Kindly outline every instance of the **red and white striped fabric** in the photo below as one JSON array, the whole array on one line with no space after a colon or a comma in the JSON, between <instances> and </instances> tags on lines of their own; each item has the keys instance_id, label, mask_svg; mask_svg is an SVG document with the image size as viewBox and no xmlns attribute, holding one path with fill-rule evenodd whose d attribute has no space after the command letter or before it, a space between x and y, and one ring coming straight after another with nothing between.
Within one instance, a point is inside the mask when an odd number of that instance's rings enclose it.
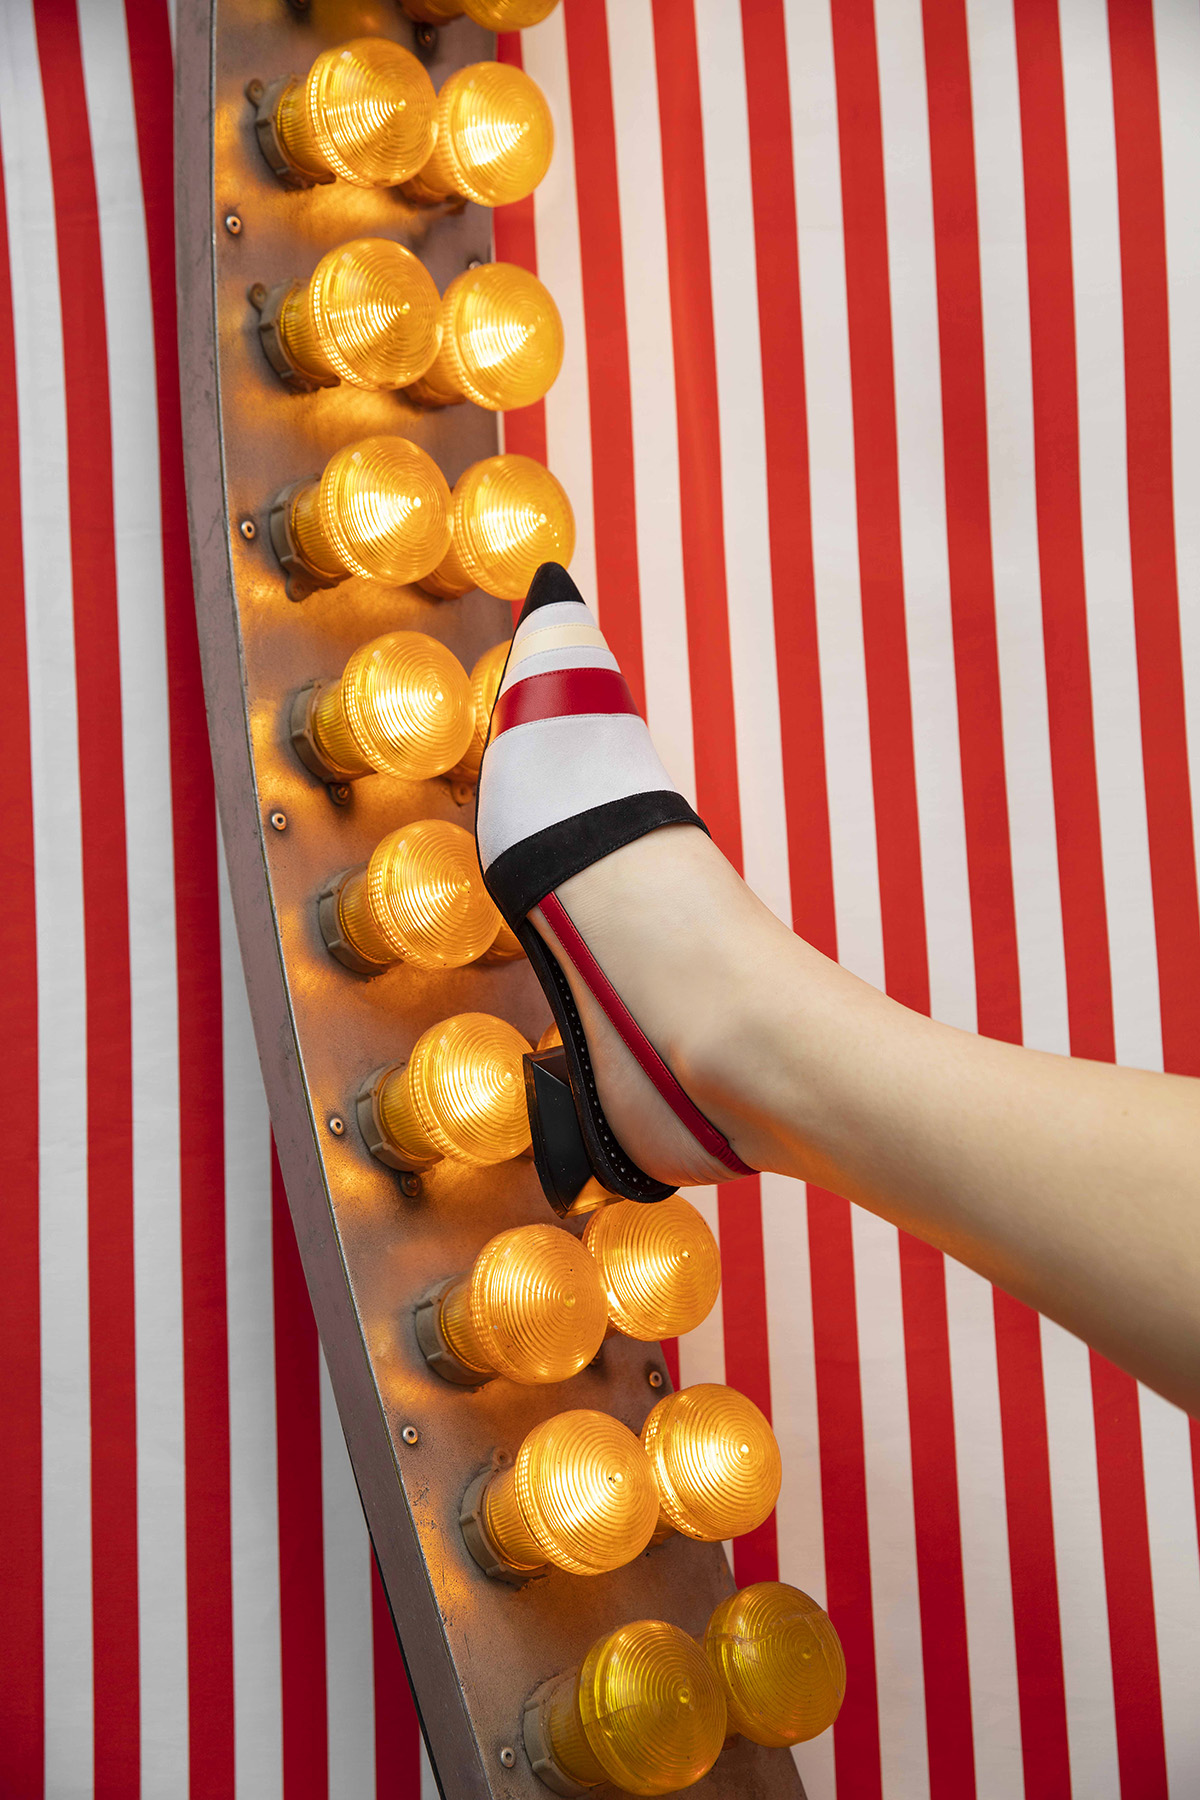
<instances>
[{"instance_id":1,"label":"red and white striped fabric","mask_svg":"<svg viewBox=\"0 0 1200 1800\"><path fill-rule=\"evenodd\" d=\"M1188 746L1200 721L1200 7L1189 0L809 0L568 0L543 26L501 46L545 86L558 121L556 161L535 202L497 217L499 254L538 267L564 312L568 360L546 403L506 421L509 445L547 458L570 492L581 528L573 571L649 720L664 764L768 903L862 974L956 1024L1061 1050L1200 1074L1200 935ZM8 0L0 10L0 475L3 875L0 1035L7 1048L0 1307L0 1578L8 1645L0 1691L0 1794L317 1800L421 1794L416 1728L378 1593L277 1182L220 866L195 648L180 457L171 216L171 44L164 0ZM1200 1613L1195 1434L1181 1415L979 1280L832 1196L766 1177L709 1196L726 1263L723 1310L679 1348L684 1380L729 1378L773 1414L786 1464L778 1516L733 1551L741 1580L777 1572L827 1600L846 1644L852 1684L837 1732L797 1753L812 1800L1185 1800L1200 1789Z\"/></svg>"}]
</instances>

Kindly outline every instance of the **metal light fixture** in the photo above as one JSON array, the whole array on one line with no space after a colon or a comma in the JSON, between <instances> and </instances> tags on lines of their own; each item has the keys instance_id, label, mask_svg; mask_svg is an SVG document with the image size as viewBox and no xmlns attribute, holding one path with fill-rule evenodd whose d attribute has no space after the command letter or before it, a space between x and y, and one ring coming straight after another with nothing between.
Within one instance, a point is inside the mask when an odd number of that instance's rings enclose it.
<instances>
[{"instance_id":1,"label":"metal light fixture","mask_svg":"<svg viewBox=\"0 0 1200 1800\"><path fill-rule=\"evenodd\" d=\"M368 1080L360 1091L357 1108L360 1126L371 1153L394 1168L411 1171L429 1168L444 1159L480 1167L507 1161L529 1147L530 1129L524 1098L522 1059L530 1047L510 1023L485 1013L461 1013L432 1026L419 1037L407 1062L392 1064Z\"/></svg>"},{"instance_id":2,"label":"metal light fixture","mask_svg":"<svg viewBox=\"0 0 1200 1800\"><path fill-rule=\"evenodd\" d=\"M425 780L449 770L466 751L475 725L470 686L465 670L446 646L424 633L399 630L366 642L353 653L339 677L310 683L294 697L290 722L292 742L303 763L328 783L341 784L375 772L413 780Z\"/></svg>"},{"instance_id":3,"label":"metal light fixture","mask_svg":"<svg viewBox=\"0 0 1200 1800\"><path fill-rule=\"evenodd\" d=\"M445 820L427 819L414 822L387 835L374 849L368 863L343 875L320 895L319 918L327 946L343 963L361 973L373 974L398 961L429 971L463 967L481 957L495 938L501 915L484 888L473 836L460 826Z\"/></svg>"},{"instance_id":4,"label":"metal light fixture","mask_svg":"<svg viewBox=\"0 0 1200 1800\"><path fill-rule=\"evenodd\" d=\"M268 360L289 385L303 390L345 382L368 391L404 388L425 374L437 357L442 343L441 302L431 276L416 256L389 238L358 238L325 254L308 281L284 284L265 297L259 329Z\"/></svg>"},{"instance_id":5,"label":"metal light fixture","mask_svg":"<svg viewBox=\"0 0 1200 1800\"><path fill-rule=\"evenodd\" d=\"M283 569L310 586L335 586L353 575L394 586L415 583L431 573L450 550L449 487L441 471L426 452L405 438L379 435L351 444L333 454L320 477L296 483L279 495L270 510L271 538Z\"/></svg>"},{"instance_id":6,"label":"metal light fixture","mask_svg":"<svg viewBox=\"0 0 1200 1800\"><path fill-rule=\"evenodd\" d=\"M399 45L383 38L365 37L325 51L314 60L305 79L275 83L263 93L256 122L260 145L273 170L290 185L314 185L340 178L364 188L401 184L423 166L436 142L436 99L431 81L416 57Z\"/></svg>"}]
</instances>

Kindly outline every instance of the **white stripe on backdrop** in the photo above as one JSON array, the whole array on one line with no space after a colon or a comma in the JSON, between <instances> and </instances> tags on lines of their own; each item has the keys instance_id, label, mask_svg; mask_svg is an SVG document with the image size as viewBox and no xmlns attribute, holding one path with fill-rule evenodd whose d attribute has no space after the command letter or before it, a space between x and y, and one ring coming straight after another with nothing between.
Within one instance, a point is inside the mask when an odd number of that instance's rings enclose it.
<instances>
[{"instance_id":1,"label":"white stripe on backdrop","mask_svg":"<svg viewBox=\"0 0 1200 1800\"><path fill-rule=\"evenodd\" d=\"M576 576L590 590L605 559L604 468L631 458L638 591L600 592L599 610L643 645L648 712L661 754L687 792L704 783L704 739L730 745L746 877L783 917L826 877L842 959L882 983L904 903L909 964L926 954L932 1011L970 1029L1008 967L1026 1042L1064 1051L1110 978L1097 964L1083 993L1068 969L1080 851L1054 782L1093 779L1117 1056L1161 1068L1167 969L1146 781L1170 778L1146 753L1128 490L1140 475L1127 448L1120 168L1132 152L1114 117L1112 43L1132 59L1150 0L875 0L660 0L567 0L521 47L556 114L560 153L534 204L538 263L568 323L568 362L545 407L549 459L570 489L581 527ZM203 821L182 817L171 759L185 739L168 692L163 474L173 428L154 377L150 288L161 247L144 181L148 68L169 89L167 13L155 0L13 0L0 11L0 109L19 421L27 664L7 671L29 694L34 846L42 1091L40 1233L41 1356L40 1652L5 1680L0 1789L54 1799L93 1792L331 1800L431 1795L373 1587L368 1547L319 1357L292 1343L295 1261L273 1222L270 1144L226 893L209 896L220 912L224 1275L219 1307L229 1357L226 1542L207 1514L204 1568L228 1584L229 1640L199 1646L188 1632L194 1441L185 1428L209 1377L185 1360L184 1090L180 858ZM762 1253L735 1190L698 1196L727 1239L728 1305L680 1347L683 1379L754 1378L769 1397L787 1471L776 1534L737 1554L844 1607L854 1687L845 1730L796 1752L812 1800L1183 1798L1200 1788L1200 1576L1193 1446L1185 1419L1150 1394L1126 1402L1080 1346L1052 1326L1029 1329L966 1270L943 1274L878 1223L771 1177L761 1182ZM81 785L74 647L84 589L66 525L84 514L59 282L82 241L94 248L106 346L122 759L130 944L132 1341L136 1344L136 1673L131 1703L90 1596L109 1549L101 1488L112 1448L96 1396L111 1348L91 1312L104 1269L89 1258L88 983L87 803ZM1183 695L1194 730L1200 717L1200 366L1192 323L1200 310L1200 9L1153 0L1165 200ZM975 545L996 603L956 572L955 458L972 389L961 348L979 302ZM1064 648L1060 548L1062 447L1077 459L1084 664ZM786 490L767 486L781 316L791 307L799 457ZM726 589L689 590L680 552L700 470L717 500ZM602 292L624 294L630 411L623 426L585 332ZM713 605L728 618L728 684L710 717L694 713L696 633L712 643ZM910 775L919 894L905 890L881 799L897 769ZM64 199L63 108L80 102L97 198ZM797 721L793 630L811 605L822 715ZM695 139L703 209L688 213L661 110ZM990 667L1006 796L976 785ZM977 912L1005 893L1011 859L1013 959ZM112 1786L114 1693L140 1781ZM829 846L789 838L789 822L828 800ZM896 510L893 565L860 503L868 492ZM788 292L787 244L757 242L764 218L795 234L800 292ZM876 635L885 616L904 632L904 659L881 668ZM229 1701L198 1675L206 1649L233 1666ZM1092 702L1090 736L1064 725L1063 686ZM778 561L799 520L812 534L812 569ZM602 224L622 266L598 271L588 245ZM801 763L797 725L818 725L824 763ZM864 392L864 372L892 359L891 392ZM679 432L704 390L703 443ZM947 128L974 156L947 175Z\"/></svg>"}]
</instances>

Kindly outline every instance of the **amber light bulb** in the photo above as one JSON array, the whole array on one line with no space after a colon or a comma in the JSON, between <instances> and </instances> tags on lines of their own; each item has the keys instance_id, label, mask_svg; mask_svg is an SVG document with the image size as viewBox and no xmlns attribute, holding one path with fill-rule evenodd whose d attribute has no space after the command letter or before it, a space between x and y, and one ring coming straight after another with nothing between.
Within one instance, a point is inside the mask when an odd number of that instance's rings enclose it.
<instances>
[{"instance_id":1,"label":"amber light bulb","mask_svg":"<svg viewBox=\"0 0 1200 1800\"><path fill-rule=\"evenodd\" d=\"M326 181L338 176L358 186L373 187L401 184L423 167L435 146L437 99L428 75L416 57L396 43L380 38L360 38L319 54L304 80L289 82L274 100L267 121L288 165L308 180ZM276 160L264 140L269 160Z\"/></svg>"},{"instance_id":2,"label":"amber light bulb","mask_svg":"<svg viewBox=\"0 0 1200 1800\"><path fill-rule=\"evenodd\" d=\"M404 0L406 12L415 19L432 23L445 23L465 15L474 22L492 30L519 30L539 23L549 16L558 4L558 0Z\"/></svg>"},{"instance_id":3,"label":"amber light bulb","mask_svg":"<svg viewBox=\"0 0 1200 1800\"><path fill-rule=\"evenodd\" d=\"M573 1235L555 1226L539 1224L508 1229L490 1240L467 1273L444 1286L437 1303L436 1328L455 1359L467 1371L477 1371L479 1381L498 1374L525 1385L553 1384L571 1378L593 1359L602 1343L607 1320L603 1292L594 1262Z\"/></svg>"},{"instance_id":4,"label":"amber light bulb","mask_svg":"<svg viewBox=\"0 0 1200 1800\"><path fill-rule=\"evenodd\" d=\"M376 847L365 867L350 872L322 902L321 921L330 948L339 955L343 945L353 959L350 965L377 970L400 960L427 971L464 967L486 952L500 924L500 915L483 884L473 835L449 821L427 819L414 822L388 834Z\"/></svg>"},{"instance_id":5,"label":"amber light bulb","mask_svg":"<svg viewBox=\"0 0 1200 1800\"><path fill-rule=\"evenodd\" d=\"M640 1442L621 1421L592 1409L561 1413L535 1427L524 1440L513 1465L488 1478L473 1511L482 1528L484 1556L490 1552L516 1572L532 1573L551 1564L578 1575L597 1575L628 1564L646 1548L656 1527L658 1507L655 1485ZM469 1528L466 1539L479 1561Z\"/></svg>"},{"instance_id":6,"label":"amber light bulb","mask_svg":"<svg viewBox=\"0 0 1200 1800\"><path fill-rule=\"evenodd\" d=\"M514 202L529 196L545 176L553 154L554 134L549 106L540 88L520 68L495 62L478 62L451 73L436 95L436 140L427 160L406 188L407 195L418 202L437 203L454 195L490 208Z\"/></svg>"},{"instance_id":7,"label":"amber light bulb","mask_svg":"<svg viewBox=\"0 0 1200 1800\"><path fill-rule=\"evenodd\" d=\"M451 539L449 518L450 492L441 470L422 449L402 437L376 436L345 447L332 456L319 479L298 484L286 503L288 545L307 574L320 585L333 585L352 575L395 585L414 583L431 573L447 554Z\"/></svg>"},{"instance_id":8,"label":"amber light bulb","mask_svg":"<svg viewBox=\"0 0 1200 1800\"><path fill-rule=\"evenodd\" d=\"M293 740L305 761L326 779L347 780L375 771L419 781L443 773L456 763L469 743L473 724L469 679L447 646L424 633L398 631L368 641L352 655L339 678L319 683L297 696L293 713Z\"/></svg>"},{"instance_id":9,"label":"amber light bulb","mask_svg":"<svg viewBox=\"0 0 1200 1800\"><path fill-rule=\"evenodd\" d=\"M451 282L441 300L442 343L438 356L410 390L410 397L427 405L445 406L467 400L491 411L511 410L530 405L545 395L560 373L564 345L562 319L549 292L533 273L510 263L489 263L463 273Z\"/></svg>"},{"instance_id":10,"label":"amber light bulb","mask_svg":"<svg viewBox=\"0 0 1200 1800\"><path fill-rule=\"evenodd\" d=\"M835 1722L846 1691L846 1667L840 1639L826 1612L806 1594L784 1583L762 1582L742 1590L722 1602L712 1614L704 1639L705 1649L722 1682L728 1710L729 1729L765 1746L782 1748L812 1739Z\"/></svg>"},{"instance_id":11,"label":"amber light bulb","mask_svg":"<svg viewBox=\"0 0 1200 1800\"><path fill-rule=\"evenodd\" d=\"M470 782L478 781L491 718L511 646L510 640L504 640L484 652L474 664L469 678L473 713L473 733L467 749L456 768L455 774Z\"/></svg>"},{"instance_id":12,"label":"amber light bulb","mask_svg":"<svg viewBox=\"0 0 1200 1800\"><path fill-rule=\"evenodd\" d=\"M530 1698L524 1717L525 1743L534 1771L561 1794L573 1791L562 1779L586 1790L609 1781L624 1793L642 1797L674 1793L699 1781L714 1764L727 1735L727 1704L714 1668L699 1644L679 1628L661 1621L640 1621L619 1627L593 1645L580 1669L547 1684Z\"/></svg>"},{"instance_id":13,"label":"amber light bulb","mask_svg":"<svg viewBox=\"0 0 1200 1800\"><path fill-rule=\"evenodd\" d=\"M696 1208L676 1194L651 1207L627 1200L611 1203L593 1216L585 1229L584 1242L597 1261L607 1292L610 1318L617 1331L646 1342L691 1331L707 1317L717 1297L721 1279L720 1253L712 1232Z\"/></svg>"},{"instance_id":14,"label":"amber light bulb","mask_svg":"<svg viewBox=\"0 0 1200 1800\"><path fill-rule=\"evenodd\" d=\"M424 374L437 357L442 340L441 305L434 281L418 258L398 243L380 238L361 238L340 246L322 258L308 283L294 285L281 301L274 332L286 363L303 378L324 384L336 379L370 391L405 387Z\"/></svg>"},{"instance_id":15,"label":"amber light bulb","mask_svg":"<svg viewBox=\"0 0 1200 1800\"><path fill-rule=\"evenodd\" d=\"M546 560L568 565L575 549L575 522L570 502L560 483L542 464L520 454L500 454L471 465L454 485L451 514L452 543L445 557L419 584L439 597L457 597L477 587L502 599L523 600L537 570Z\"/></svg>"},{"instance_id":16,"label":"amber light bulb","mask_svg":"<svg viewBox=\"0 0 1200 1800\"><path fill-rule=\"evenodd\" d=\"M517 1156L530 1145L530 1128L525 1098L522 1059L531 1046L511 1024L486 1013L460 1013L431 1027L419 1037L407 1062L383 1070L360 1095L360 1120L369 1115L368 1138L371 1148L398 1168L424 1169L445 1158L475 1166L489 1166ZM377 1127L383 1142L375 1143L370 1127Z\"/></svg>"},{"instance_id":17,"label":"amber light bulb","mask_svg":"<svg viewBox=\"0 0 1200 1800\"><path fill-rule=\"evenodd\" d=\"M650 1460L659 1493L662 1525L700 1541L720 1541L752 1531L768 1517L778 1498L782 1475L781 1456L770 1424L753 1402L733 1388L717 1384L697 1384L664 1398L653 1408L643 1428L642 1441Z\"/></svg>"},{"instance_id":18,"label":"amber light bulb","mask_svg":"<svg viewBox=\"0 0 1200 1800\"><path fill-rule=\"evenodd\" d=\"M537 1054L562 1045L562 1036L557 1024L552 1022L545 1030L539 1039L536 1049Z\"/></svg>"}]
</instances>

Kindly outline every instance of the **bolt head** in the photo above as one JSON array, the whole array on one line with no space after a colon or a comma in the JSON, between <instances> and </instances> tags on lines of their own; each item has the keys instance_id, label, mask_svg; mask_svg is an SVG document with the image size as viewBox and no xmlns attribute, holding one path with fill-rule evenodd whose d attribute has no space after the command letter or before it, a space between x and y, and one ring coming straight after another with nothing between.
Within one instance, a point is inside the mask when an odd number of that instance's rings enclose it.
<instances>
[{"instance_id":1,"label":"bolt head","mask_svg":"<svg viewBox=\"0 0 1200 1800\"><path fill-rule=\"evenodd\" d=\"M347 806L350 802L352 797L352 789L349 783L342 782L329 785L328 793L332 803L341 807Z\"/></svg>"},{"instance_id":2,"label":"bolt head","mask_svg":"<svg viewBox=\"0 0 1200 1800\"><path fill-rule=\"evenodd\" d=\"M337 1115L332 1115L328 1121L328 1128L332 1134L339 1137L345 1134L346 1127L344 1119Z\"/></svg>"},{"instance_id":3,"label":"bolt head","mask_svg":"<svg viewBox=\"0 0 1200 1800\"><path fill-rule=\"evenodd\" d=\"M664 1378L659 1370L655 1369L648 1370L647 1378L648 1382L652 1389L658 1389L662 1387Z\"/></svg>"},{"instance_id":4,"label":"bolt head","mask_svg":"<svg viewBox=\"0 0 1200 1800\"><path fill-rule=\"evenodd\" d=\"M410 1171L402 1173L400 1177L400 1185L402 1193L408 1198L413 1199L420 1197L422 1190L422 1184L419 1174Z\"/></svg>"},{"instance_id":5,"label":"bolt head","mask_svg":"<svg viewBox=\"0 0 1200 1800\"><path fill-rule=\"evenodd\" d=\"M514 1749L509 1746L504 1746L499 1753L499 1760L502 1766L507 1769L514 1768L516 1761L516 1757Z\"/></svg>"},{"instance_id":6,"label":"bolt head","mask_svg":"<svg viewBox=\"0 0 1200 1800\"><path fill-rule=\"evenodd\" d=\"M242 232L243 226L240 216L235 213L229 213L224 220L225 228L229 234L236 237Z\"/></svg>"},{"instance_id":7,"label":"bolt head","mask_svg":"<svg viewBox=\"0 0 1200 1800\"><path fill-rule=\"evenodd\" d=\"M269 817L269 822L274 830L278 832L283 832L287 826L287 818L284 812L277 810L271 813Z\"/></svg>"},{"instance_id":8,"label":"bolt head","mask_svg":"<svg viewBox=\"0 0 1200 1800\"><path fill-rule=\"evenodd\" d=\"M262 101L265 91L265 84L259 79L255 78L246 83L245 93L248 100L256 106Z\"/></svg>"},{"instance_id":9,"label":"bolt head","mask_svg":"<svg viewBox=\"0 0 1200 1800\"><path fill-rule=\"evenodd\" d=\"M432 23L422 22L414 25L414 39L417 49L429 55L433 54L436 50L438 42L438 29Z\"/></svg>"},{"instance_id":10,"label":"bolt head","mask_svg":"<svg viewBox=\"0 0 1200 1800\"><path fill-rule=\"evenodd\" d=\"M247 292L248 301L255 309L261 311L267 299L267 289L264 283L259 282L251 285Z\"/></svg>"},{"instance_id":11,"label":"bolt head","mask_svg":"<svg viewBox=\"0 0 1200 1800\"><path fill-rule=\"evenodd\" d=\"M254 520L248 518L241 521L239 527L240 534L246 542L252 541L256 538L257 530Z\"/></svg>"},{"instance_id":12,"label":"bolt head","mask_svg":"<svg viewBox=\"0 0 1200 1800\"><path fill-rule=\"evenodd\" d=\"M418 1429L411 1425L407 1425L402 1429L401 1434L402 1441L409 1446L415 1446L419 1440L419 1434Z\"/></svg>"}]
</instances>

